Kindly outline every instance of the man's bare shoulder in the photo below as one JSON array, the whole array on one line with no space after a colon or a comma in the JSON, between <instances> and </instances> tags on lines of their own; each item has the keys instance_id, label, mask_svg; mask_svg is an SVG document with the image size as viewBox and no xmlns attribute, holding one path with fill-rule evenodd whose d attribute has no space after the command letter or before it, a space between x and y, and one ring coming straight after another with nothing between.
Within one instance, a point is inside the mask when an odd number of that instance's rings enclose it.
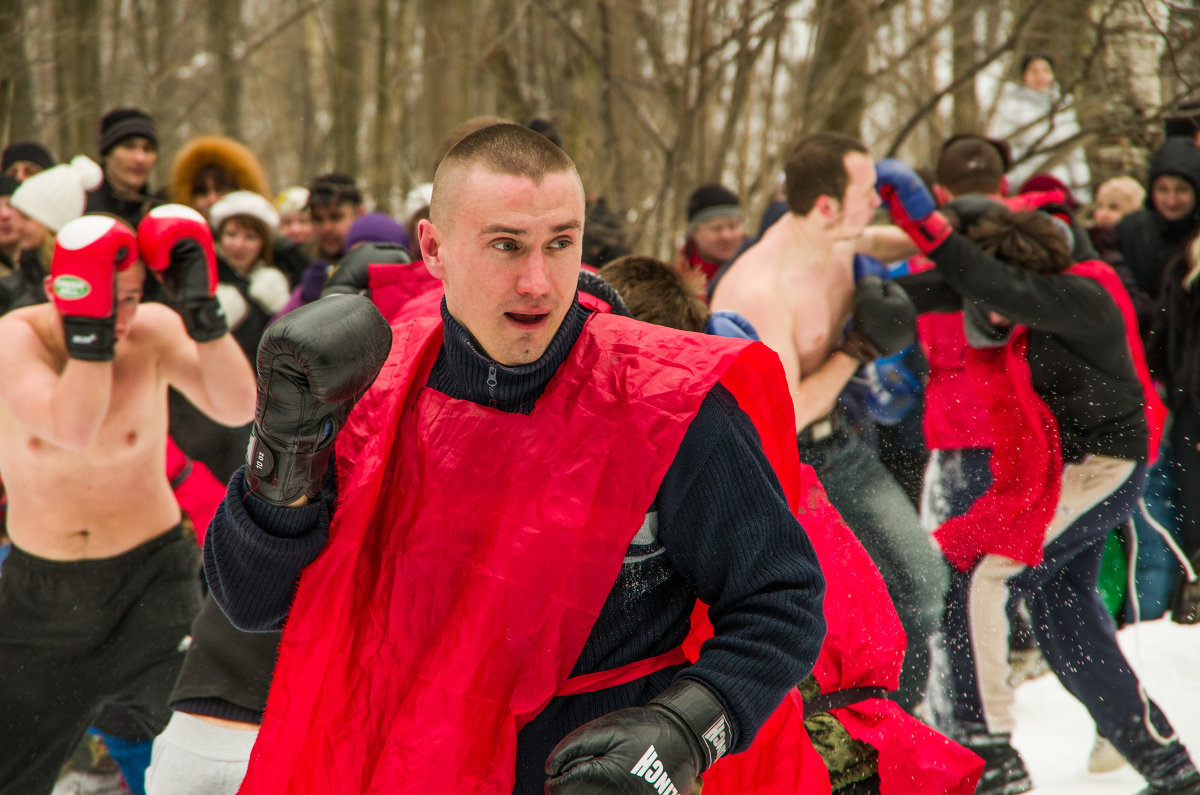
<instances>
[{"instance_id":1,"label":"man's bare shoulder","mask_svg":"<svg viewBox=\"0 0 1200 795\"><path fill-rule=\"evenodd\" d=\"M776 260L771 248L760 241L751 246L738 257L719 281L710 303L713 310L727 310L740 311L745 309L747 304L756 304L764 301L775 304L777 297L777 286L779 279L775 267Z\"/></svg>"}]
</instances>

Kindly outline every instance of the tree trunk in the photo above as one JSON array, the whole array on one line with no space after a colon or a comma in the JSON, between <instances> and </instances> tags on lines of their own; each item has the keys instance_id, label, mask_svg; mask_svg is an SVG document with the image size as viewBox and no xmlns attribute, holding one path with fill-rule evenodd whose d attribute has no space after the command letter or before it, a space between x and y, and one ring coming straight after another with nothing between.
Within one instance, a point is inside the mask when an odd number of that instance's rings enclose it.
<instances>
[{"instance_id":1,"label":"tree trunk","mask_svg":"<svg viewBox=\"0 0 1200 795\"><path fill-rule=\"evenodd\" d=\"M975 42L975 25L978 0L954 0L952 23L953 44L952 49L953 74L961 74L969 70L978 58L978 48ZM953 105L953 116L952 129L954 133L963 132L980 132L978 125L978 104L975 79L965 81L952 93Z\"/></svg>"},{"instance_id":2,"label":"tree trunk","mask_svg":"<svg viewBox=\"0 0 1200 795\"><path fill-rule=\"evenodd\" d=\"M363 46L364 16L362 12L362 0L334 0L334 47L331 59L332 79L332 137L335 170L358 178L360 167L358 136L363 114L363 89L365 50Z\"/></svg>"},{"instance_id":3,"label":"tree trunk","mask_svg":"<svg viewBox=\"0 0 1200 795\"><path fill-rule=\"evenodd\" d=\"M25 24L24 5L20 0L0 0L0 141L42 140L41 127L35 114L32 69L26 46L27 29Z\"/></svg>"},{"instance_id":4,"label":"tree trunk","mask_svg":"<svg viewBox=\"0 0 1200 795\"><path fill-rule=\"evenodd\" d=\"M209 44L214 54L216 62L215 84L220 88L217 97L218 115L220 127L224 134L237 139L242 138L241 113L243 86L242 74L244 67L235 56L235 43L243 37L240 0L206 0L206 17Z\"/></svg>"}]
</instances>

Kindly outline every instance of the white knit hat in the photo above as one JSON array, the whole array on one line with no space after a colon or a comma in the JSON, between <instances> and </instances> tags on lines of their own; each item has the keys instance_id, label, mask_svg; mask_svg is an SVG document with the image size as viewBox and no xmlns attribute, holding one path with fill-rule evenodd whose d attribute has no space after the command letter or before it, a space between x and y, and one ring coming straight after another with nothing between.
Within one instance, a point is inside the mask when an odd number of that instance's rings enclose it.
<instances>
[{"instance_id":1,"label":"white knit hat","mask_svg":"<svg viewBox=\"0 0 1200 795\"><path fill-rule=\"evenodd\" d=\"M78 155L68 163L45 170L25 180L12 195L11 204L23 214L39 222L51 232L56 233L69 222L82 216L85 211L88 191L98 188L103 180L103 171L97 163L83 155Z\"/></svg>"},{"instance_id":2,"label":"white knit hat","mask_svg":"<svg viewBox=\"0 0 1200 795\"><path fill-rule=\"evenodd\" d=\"M233 216L243 215L253 217L263 222L272 233L278 230L279 222L279 214L270 201L261 195L252 191L238 190L227 194L212 205L209 215L211 226L219 231L224 221Z\"/></svg>"}]
</instances>

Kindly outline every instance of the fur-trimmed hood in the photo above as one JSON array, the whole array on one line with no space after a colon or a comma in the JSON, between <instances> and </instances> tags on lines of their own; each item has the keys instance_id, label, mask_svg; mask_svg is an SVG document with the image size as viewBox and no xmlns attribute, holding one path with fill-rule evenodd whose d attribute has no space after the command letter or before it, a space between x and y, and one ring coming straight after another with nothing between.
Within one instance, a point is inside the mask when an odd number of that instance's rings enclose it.
<instances>
[{"instance_id":1,"label":"fur-trimmed hood","mask_svg":"<svg viewBox=\"0 0 1200 795\"><path fill-rule=\"evenodd\" d=\"M256 192L268 199L272 198L265 172L261 163L251 150L236 140L222 136L204 136L192 140L180 151L173 162L168 184L168 194L171 201L189 206L193 205L193 185L196 174L205 166L215 164L224 168L229 174L234 184L234 188Z\"/></svg>"}]
</instances>

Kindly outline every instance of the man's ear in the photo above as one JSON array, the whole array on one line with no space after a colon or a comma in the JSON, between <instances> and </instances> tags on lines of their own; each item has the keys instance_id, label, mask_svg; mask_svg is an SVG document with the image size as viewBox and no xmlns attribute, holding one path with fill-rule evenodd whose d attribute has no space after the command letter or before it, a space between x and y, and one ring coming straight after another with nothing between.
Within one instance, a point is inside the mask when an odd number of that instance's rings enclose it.
<instances>
[{"instance_id":1,"label":"man's ear","mask_svg":"<svg viewBox=\"0 0 1200 795\"><path fill-rule=\"evenodd\" d=\"M427 219L423 219L418 222L417 233L423 260L426 267L434 277L444 281L445 277L445 268L440 256L440 232L432 222Z\"/></svg>"},{"instance_id":2,"label":"man's ear","mask_svg":"<svg viewBox=\"0 0 1200 795\"><path fill-rule=\"evenodd\" d=\"M814 203L814 207L825 220L832 220L837 218L840 208L840 202L832 197L825 194L818 196Z\"/></svg>"}]
</instances>

